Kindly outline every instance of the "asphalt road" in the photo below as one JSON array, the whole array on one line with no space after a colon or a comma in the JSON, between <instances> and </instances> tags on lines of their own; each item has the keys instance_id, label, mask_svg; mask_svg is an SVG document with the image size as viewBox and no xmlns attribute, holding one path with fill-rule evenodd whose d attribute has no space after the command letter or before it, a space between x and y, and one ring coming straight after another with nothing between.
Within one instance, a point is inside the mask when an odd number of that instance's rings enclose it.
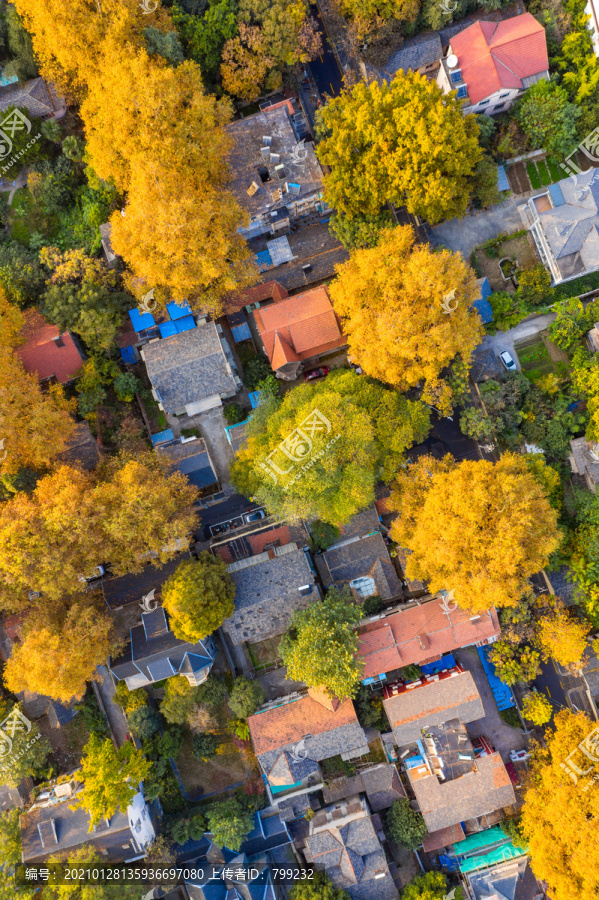
<instances>
[{"instance_id":1,"label":"asphalt road","mask_svg":"<svg viewBox=\"0 0 599 900\"><path fill-rule=\"evenodd\" d=\"M195 534L196 541L210 540L209 526L224 522L251 510L260 508L260 505L250 501L248 498L238 494L233 494L222 502L201 511L201 525Z\"/></svg>"},{"instance_id":2,"label":"asphalt road","mask_svg":"<svg viewBox=\"0 0 599 900\"><path fill-rule=\"evenodd\" d=\"M322 36L323 50L322 55L308 64L321 95L337 96L341 91L343 87L342 75L339 69L336 58L330 46L317 5L313 4L310 8L312 15L317 23Z\"/></svg>"}]
</instances>

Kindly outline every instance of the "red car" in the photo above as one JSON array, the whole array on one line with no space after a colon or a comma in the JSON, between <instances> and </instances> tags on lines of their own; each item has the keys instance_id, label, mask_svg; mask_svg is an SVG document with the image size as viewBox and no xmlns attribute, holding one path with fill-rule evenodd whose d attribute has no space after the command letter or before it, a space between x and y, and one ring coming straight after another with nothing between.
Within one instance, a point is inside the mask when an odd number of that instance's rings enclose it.
<instances>
[{"instance_id":1,"label":"red car","mask_svg":"<svg viewBox=\"0 0 599 900\"><path fill-rule=\"evenodd\" d=\"M314 379L327 376L331 372L330 368L326 366L323 366L305 373L304 374L304 381L310 381Z\"/></svg>"}]
</instances>

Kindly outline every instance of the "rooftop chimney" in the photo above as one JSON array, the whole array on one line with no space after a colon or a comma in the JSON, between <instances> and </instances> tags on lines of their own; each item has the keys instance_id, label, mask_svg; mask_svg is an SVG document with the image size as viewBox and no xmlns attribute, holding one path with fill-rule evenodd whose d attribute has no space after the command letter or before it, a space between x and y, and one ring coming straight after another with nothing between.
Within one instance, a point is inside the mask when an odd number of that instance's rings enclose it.
<instances>
[{"instance_id":1,"label":"rooftop chimney","mask_svg":"<svg viewBox=\"0 0 599 900\"><path fill-rule=\"evenodd\" d=\"M62 347L64 346L64 342L62 337L63 336L59 335L57 336L52 338L52 340L55 344L58 347Z\"/></svg>"}]
</instances>

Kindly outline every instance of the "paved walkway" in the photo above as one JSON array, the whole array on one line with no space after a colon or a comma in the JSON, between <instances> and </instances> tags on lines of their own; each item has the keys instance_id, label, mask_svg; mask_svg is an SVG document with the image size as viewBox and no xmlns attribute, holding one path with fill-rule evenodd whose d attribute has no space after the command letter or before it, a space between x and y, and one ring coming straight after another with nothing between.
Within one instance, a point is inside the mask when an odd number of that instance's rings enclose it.
<instances>
[{"instance_id":1,"label":"paved walkway","mask_svg":"<svg viewBox=\"0 0 599 900\"><path fill-rule=\"evenodd\" d=\"M455 658L471 673L481 697L486 715L482 719L467 724L467 730L471 736L485 736L491 744L501 755L504 760L508 759L510 750L516 750L523 749L526 745L526 737L520 729L513 728L505 723L501 717L495 700L478 654L476 648L465 648L454 652Z\"/></svg>"},{"instance_id":2,"label":"paved walkway","mask_svg":"<svg viewBox=\"0 0 599 900\"><path fill-rule=\"evenodd\" d=\"M129 732L127 721L119 704L114 702L115 690L111 676L105 666L98 666L97 670L100 680L93 683L101 698L103 709L108 719L111 731L119 747L123 745Z\"/></svg>"},{"instance_id":3,"label":"paved walkway","mask_svg":"<svg viewBox=\"0 0 599 900\"><path fill-rule=\"evenodd\" d=\"M486 335L481 343L482 349L491 349L496 355L508 349L520 369L520 365L515 347L516 344L533 337L545 330L552 324L556 317L556 313L549 313L530 320L521 322L513 328L506 332L500 332L496 335Z\"/></svg>"}]
</instances>

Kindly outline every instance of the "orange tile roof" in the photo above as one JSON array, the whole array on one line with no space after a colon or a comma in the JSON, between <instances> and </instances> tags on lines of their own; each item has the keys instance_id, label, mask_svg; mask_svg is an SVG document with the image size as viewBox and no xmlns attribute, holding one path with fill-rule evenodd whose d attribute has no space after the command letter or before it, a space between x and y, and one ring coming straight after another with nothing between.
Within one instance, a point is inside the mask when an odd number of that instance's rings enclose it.
<instances>
[{"instance_id":1,"label":"orange tile roof","mask_svg":"<svg viewBox=\"0 0 599 900\"><path fill-rule=\"evenodd\" d=\"M477 621L471 622L469 612L458 608L448 614L444 612L440 600L434 599L423 604L406 609L369 624L360 629L358 654L364 661L364 677L372 677L411 664L420 664L437 659L444 654L459 648L490 639L501 632L495 609L481 614ZM423 649L418 638L426 634L425 649Z\"/></svg>"},{"instance_id":2,"label":"orange tile roof","mask_svg":"<svg viewBox=\"0 0 599 900\"><path fill-rule=\"evenodd\" d=\"M522 79L544 72L549 66L544 28L529 12L497 23L491 22L477 22L460 32L451 39L451 52L456 55L471 102L475 104L503 88L514 89L523 87Z\"/></svg>"},{"instance_id":3,"label":"orange tile roof","mask_svg":"<svg viewBox=\"0 0 599 900\"><path fill-rule=\"evenodd\" d=\"M271 361L272 368L276 370L289 362L298 362L302 359L299 355L288 342L288 341L277 332L275 335Z\"/></svg>"},{"instance_id":4,"label":"orange tile roof","mask_svg":"<svg viewBox=\"0 0 599 900\"><path fill-rule=\"evenodd\" d=\"M71 334L67 331L61 335L57 327L48 322L36 309L30 309L25 314L25 320L21 335L26 341L15 350L21 360L26 371L37 374L39 381L54 375L62 385L76 376L83 364L83 359ZM58 346L53 339L62 336L63 346Z\"/></svg>"},{"instance_id":5,"label":"orange tile roof","mask_svg":"<svg viewBox=\"0 0 599 900\"><path fill-rule=\"evenodd\" d=\"M300 699L249 717L248 722L256 756L297 741L308 733L315 735L331 731L343 726L358 723L353 703L350 699L343 701L334 712L328 709L308 695Z\"/></svg>"},{"instance_id":6,"label":"orange tile roof","mask_svg":"<svg viewBox=\"0 0 599 900\"><path fill-rule=\"evenodd\" d=\"M293 296L255 311L253 315L267 354L274 369L284 364L279 361L286 353L280 349L284 341L297 354L299 359L305 359L329 349L344 346L346 341L340 329L339 321L331 304L326 288L319 287L302 294Z\"/></svg>"},{"instance_id":7,"label":"orange tile roof","mask_svg":"<svg viewBox=\"0 0 599 900\"><path fill-rule=\"evenodd\" d=\"M255 285L240 291L231 292L224 297L224 312L227 314L238 312L246 306L272 299L278 302L288 296L288 292L285 287L275 280L272 280L267 282Z\"/></svg>"}]
</instances>

